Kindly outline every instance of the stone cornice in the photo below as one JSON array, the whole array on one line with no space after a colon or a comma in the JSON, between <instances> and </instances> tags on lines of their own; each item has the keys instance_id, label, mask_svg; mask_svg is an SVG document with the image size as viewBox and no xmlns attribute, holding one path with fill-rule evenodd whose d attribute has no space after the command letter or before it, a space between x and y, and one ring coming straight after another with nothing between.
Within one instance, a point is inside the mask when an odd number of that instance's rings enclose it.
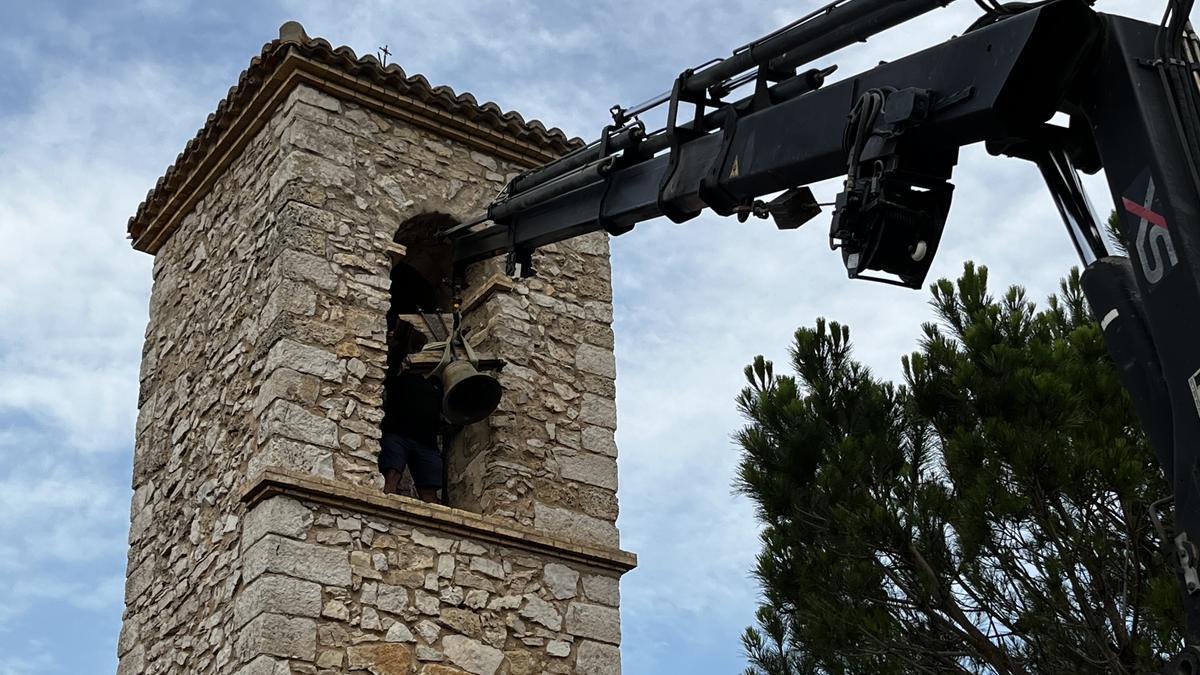
<instances>
[{"instance_id":1,"label":"stone cornice","mask_svg":"<svg viewBox=\"0 0 1200 675\"><path fill-rule=\"evenodd\" d=\"M419 75L408 77L395 64L384 67L372 56L357 57L348 47L333 48L324 40L309 38L297 23L284 24L280 38L266 45L199 132L152 189L129 222L128 232L134 248L154 255L196 203L207 194L217 180L297 86L309 85L338 98L436 133L527 168L539 166L582 144L579 139L568 139L559 129L548 129L536 120L526 121L517 113L506 113L493 103L480 104L469 94L456 94L447 87L434 87Z\"/></svg>"},{"instance_id":2,"label":"stone cornice","mask_svg":"<svg viewBox=\"0 0 1200 675\"><path fill-rule=\"evenodd\" d=\"M388 495L354 485L288 471L271 469L260 473L248 482L242 494L242 500L251 506L271 497L282 495L418 526L456 536L462 536L540 555L577 562L623 574L637 566L637 554L617 549L584 545L559 539L531 529L514 525L481 515L396 495Z\"/></svg>"}]
</instances>

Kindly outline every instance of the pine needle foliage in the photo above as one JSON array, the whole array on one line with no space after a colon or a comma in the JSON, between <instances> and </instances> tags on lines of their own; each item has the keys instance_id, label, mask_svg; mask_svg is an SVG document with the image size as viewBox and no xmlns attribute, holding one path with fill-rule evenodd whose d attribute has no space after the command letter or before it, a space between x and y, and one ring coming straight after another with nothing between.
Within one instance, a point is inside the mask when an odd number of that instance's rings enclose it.
<instances>
[{"instance_id":1,"label":"pine needle foliage","mask_svg":"<svg viewBox=\"0 0 1200 675\"><path fill-rule=\"evenodd\" d=\"M1040 312L1018 286L995 298L988 289L987 268L967 264L958 282L942 280L933 285L931 302L937 321L925 325L919 350L903 359L904 385L881 381L853 357L849 327L823 320L797 331L791 353L793 375L776 375L773 364L759 356L745 371L748 384L736 401L748 424L735 436L742 453L736 487L753 501L765 529L755 571L765 596L754 626L742 636L751 675L938 673L1155 673L1181 643L1179 593L1148 516L1148 505L1168 491L1082 295L1078 270L1072 272Z\"/></svg>"}]
</instances>

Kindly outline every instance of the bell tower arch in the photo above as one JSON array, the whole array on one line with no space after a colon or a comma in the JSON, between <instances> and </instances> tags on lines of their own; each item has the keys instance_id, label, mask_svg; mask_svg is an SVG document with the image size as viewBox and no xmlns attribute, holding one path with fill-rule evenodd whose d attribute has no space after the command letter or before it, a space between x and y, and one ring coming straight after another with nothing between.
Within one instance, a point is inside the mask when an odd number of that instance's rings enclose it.
<instances>
[{"instance_id":1,"label":"bell tower arch","mask_svg":"<svg viewBox=\"0 0 1200 675\"><path fill-rule=\"evenodd\" d=\"M461 287L462 326L483 356L505 366L498 376L505 393L495 414L462 430L447 455L450 507L382 493L377 460L383 384L390 364L386 330L392 316L425 305L440 313L453 298L445 274L453 252L436 232L479 211L513 175L576 148L578 141L380 62L307 35L290 21L256 58L129 222L132 246L154 256L154 283L141 370L124 621L118 648L121 675L186 672L249 675L356 672L426 674L620 673L619 579L637 560L618 546L614 369L608 240L596 233L540 250L539 278L511 281L495 260L470 267Z\"/></svg>"}]
</instances>

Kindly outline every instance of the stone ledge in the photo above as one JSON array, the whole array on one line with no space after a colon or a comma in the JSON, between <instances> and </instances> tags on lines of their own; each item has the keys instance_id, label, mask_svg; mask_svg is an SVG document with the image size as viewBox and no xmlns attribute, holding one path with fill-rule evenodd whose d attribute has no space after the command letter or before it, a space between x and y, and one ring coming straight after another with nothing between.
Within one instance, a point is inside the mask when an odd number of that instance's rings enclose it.
<instances>
[{"instance_id":1,"label":"stone ledge","mask_svg":"<svg viewBox=\"0 0 1200 675\"><path fill-rule=\"evenodd\" d=\"M637 566L637 555L623 550L578 544L470 512L420 501L399 495L387 495L350 484L278 469L266 469L247 481L241 499L251 507L273 496L281 495L374 515L459 536L463 536L533 553L578 562L623 574Z\"/></svg>"},{"instance_id":2,"label":"stone ledge","mask_svg":"<svg viewBox=\"0 0 1200 675\"><path fill-rule=\"evenodd\" d=\"M514 281L505 274L494 273L469 292L462 305L461 311L465 313L470 311L494 293L511 292L515 287Z\"/></svg>"}]
</instances>

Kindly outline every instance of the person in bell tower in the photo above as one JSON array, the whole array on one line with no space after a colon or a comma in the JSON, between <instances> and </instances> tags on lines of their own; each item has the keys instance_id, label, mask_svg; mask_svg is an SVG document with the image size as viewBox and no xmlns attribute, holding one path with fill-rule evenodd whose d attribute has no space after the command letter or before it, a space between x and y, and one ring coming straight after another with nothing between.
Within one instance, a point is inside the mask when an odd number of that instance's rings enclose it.
<instances>
[{"instance_id":1,"label":"person in bell tower","mask_svg":"<svg viewBox=\"0 0 1200 675\"><path fill-rule=\"evenodd\" d=\"M412 369L408 356L424 347L426 338L408 322L395 318L388 334L390 351L401 355L385 382L384 413L380 443L379 468L385 479L384 492L397 495L404 470L408 468L420 499L426 502L438 502L438 489L443 488L443 460L438 447L438 436L442 426L442 402L443 392L440 378L423 376Z\"/></svg>"}]
</instances>

